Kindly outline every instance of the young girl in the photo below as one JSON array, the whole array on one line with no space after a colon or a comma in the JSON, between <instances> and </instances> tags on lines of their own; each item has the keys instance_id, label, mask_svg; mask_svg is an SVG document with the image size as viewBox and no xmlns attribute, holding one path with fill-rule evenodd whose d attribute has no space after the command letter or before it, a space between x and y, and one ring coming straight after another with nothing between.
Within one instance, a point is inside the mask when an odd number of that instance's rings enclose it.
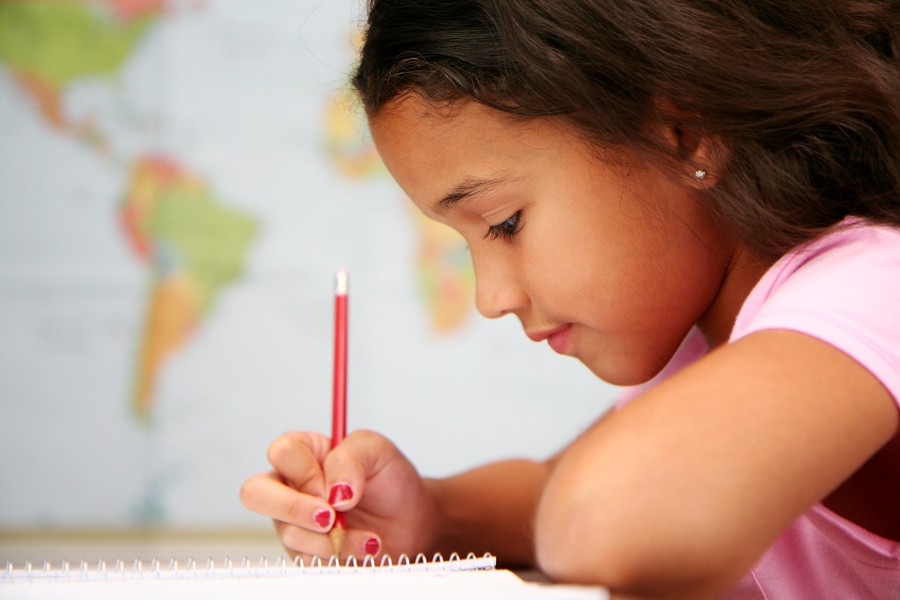
<instances>
[{"instance_id":1,"label":"young girl","mask_svg":"<svg viewBox=\"0 0 900 600\"><path fill-rule=\"evenodd\" d=\"M345 556L470 550L494 552L507 565L535 566L557 580L603 584L623 597L818 599L900 598L900 29L900 2L882 0L370 0L366 40L353 81L361 96L377 148L398 183L425 214L458 230L467 240L475 267L478 309L489 318L515 314L529 339L576 358L609 383L633 386L618 407L548 462L503 461L444 479L423 479L399 450L379 434L357 430L334 450L319 433L291 432L273 441L268 456L274 470L248 480L241 492L246 507L273 517L282 542L292 554L328 556L336 510L346 514Z\"/></svg>"}]
</instances>

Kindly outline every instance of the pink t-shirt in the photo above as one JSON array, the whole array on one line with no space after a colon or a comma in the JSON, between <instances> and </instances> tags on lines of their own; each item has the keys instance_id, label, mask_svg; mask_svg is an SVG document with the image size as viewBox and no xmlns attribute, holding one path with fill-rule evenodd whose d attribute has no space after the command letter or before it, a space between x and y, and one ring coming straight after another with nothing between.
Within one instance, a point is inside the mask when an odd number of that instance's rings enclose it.
<instances>
[{"instance_id":1,"label":"pink t-shirt","mask_svg":"<svg viewBox=\"0 0 900 600\"><path fill-rule=\"evenodd\" d=\"M876 376L900 405L900 229L872 225L860 220L848 220L840 228L781 258L766 273L747 297L737 318L730 342L754 332L767 329L790 329L814 336L849 354ZM900 599L900 541L884 539L817 504L785 530L743 580L721 598L729 600L815 600ZM664 371L652 381L626 395L630 396L701 357L707 351L702 337L694 330ZM885 486L900 486L898 481L889 481Z\"/></svg>"}]
</instances>

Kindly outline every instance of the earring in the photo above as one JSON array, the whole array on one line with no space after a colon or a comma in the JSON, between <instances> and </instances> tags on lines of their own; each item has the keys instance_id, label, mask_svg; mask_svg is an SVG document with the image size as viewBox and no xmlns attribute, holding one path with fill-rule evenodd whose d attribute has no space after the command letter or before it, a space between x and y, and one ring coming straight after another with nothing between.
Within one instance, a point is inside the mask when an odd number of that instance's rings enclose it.
<instances>
[{"instance_id":1,"label":"earring","mask_svg":"<svg viewBox=\"0 0 900 600\"><path fill-rule=\"evenodd\" d=\"M705 179L707 175L707 171L701 168L695 171L694 177L699 181L701 181Z\"/></svg>"}]
</instances>

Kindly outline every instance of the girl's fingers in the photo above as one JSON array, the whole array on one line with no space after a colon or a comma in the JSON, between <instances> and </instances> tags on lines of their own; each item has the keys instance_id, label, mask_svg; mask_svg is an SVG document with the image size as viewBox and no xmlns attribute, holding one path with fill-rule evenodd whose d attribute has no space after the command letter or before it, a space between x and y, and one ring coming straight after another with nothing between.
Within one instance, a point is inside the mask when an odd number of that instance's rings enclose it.
<instances>
[{"instance_id":1,"label":"girl's fingers","mask_svg":"<svg viewBox=\"0 0 900 600\"><path fill-rule=\"evenodd\" d=\"M332 548L330 539L327 534L313 532L285 522L275 521L275 529L282 544L294 559L298 557L308 564L312 557L326 558L332 556Z\"/></svg>"},{"instance_id":2,"label":"girl's fingers","mask_svg":"<svg viewBox=\"0 0 900 600\"><path fill-rule=\"evenodd\" d=\"M273 441L268 450L268 459L275 470L257 475L247 480L241 489L241 499L246 508L273 518L281 542L287 551L301 559L332 557L333 549L329 534L337 521L337 513L357 508L366 492L364 511L351 512L347 519L351 527L345 530L340 559L344 560L352 557L359 561L382 556L385 542L369 529L390 517L409 502L415 502L414 484L421 486L421 480L415 470L391 442L382 436L368 431L356 431L347 436L341 444L332 450L330 439L322 435L308 432L293 432L285 434Z\"/></svg>"},{"instance_id":3,"label":"girl's fingers","mask_svg":"<svg viewBox=\"0 0 900 600\"><path fill-rule=\"evenodd\" d=\"M351 433L336 448L326 455L323 465L325 475L324 483L329 503L338 511L346 511L356 506L361 498L367 481L377 474L381 468L399 454L394 445L381 435L369 431L359 430Z\"/></svg>"},{"instance_id":4,"label":"girl's fingers","mask_svg":"<svg viewBox=\"0 0 900 600\"><path fill-rule=\"evenodd\" d=\"M342 550L342 560L353 555L360 563L368 556L375 558L379 557L382 553L382 542L379 536L371 532L351 529L347 530Z\"/></svg>"},{"instance_id":5,"label":"girl's fingers","mask_svg":"<svg viewBox=\"0 0 900 600\"><path fill-rule=\"evenodd\" d=\"M275 527L282 544L293 557L298 557L308 564L312 558L326 559L334 555L330 537L326 534L312 532L283 522L275 521ZM370 532L350 529L346 533L339 559L343 561L352 556L361 564L367 556L374 558L380 557L382 553L382 543L380 537Z\"/></svg>"},{"instance_id":6,"label":"girl's fingers","mask_svg":"<svg viewBox=\"0 0 900 600\"><path fill-rule=\"evenodd\" d=\"M322 498L302 493L285 484L280 475L274 471L257 475L246 481L241 489L240 495L242 503L250 510L266 515L274 519L314 532L328 532L334 524L335 516L334 510Z\"/></svg>"},{"instance_id":7,"label":"girl's fingers","mask_svg":"<svg viewBox=\"0 0 900 600\"><path fill-rule=\"evenodd\" d=\"M275 439L268 448L267 457L274 470L279 473L290 486L300 491L311 495L325 497L324 482L321 465L330 449L330 440L323 435L307 432L290 432Z\"/></svg>"}]
</instances>

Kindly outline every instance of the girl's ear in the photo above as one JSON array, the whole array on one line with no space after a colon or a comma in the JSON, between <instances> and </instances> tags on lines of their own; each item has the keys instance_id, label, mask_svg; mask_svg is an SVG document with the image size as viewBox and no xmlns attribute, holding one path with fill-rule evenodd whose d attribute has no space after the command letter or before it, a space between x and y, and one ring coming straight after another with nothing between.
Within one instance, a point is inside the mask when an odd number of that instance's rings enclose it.
<instances>
[{"instance_id":1,"label":"girl's ear","mask_svg":"<svg viewBox=\"0 0 900 600\"><path fill-rule=\"evenodd\" d=\"M669 150L671 155L676 158L688 184L698 189L706 189L715 186L721 162L720 144L693 125L689 114L667 101L659 100L657 104L660 117L658 133Z\"/></svg>"}]
</instances>

